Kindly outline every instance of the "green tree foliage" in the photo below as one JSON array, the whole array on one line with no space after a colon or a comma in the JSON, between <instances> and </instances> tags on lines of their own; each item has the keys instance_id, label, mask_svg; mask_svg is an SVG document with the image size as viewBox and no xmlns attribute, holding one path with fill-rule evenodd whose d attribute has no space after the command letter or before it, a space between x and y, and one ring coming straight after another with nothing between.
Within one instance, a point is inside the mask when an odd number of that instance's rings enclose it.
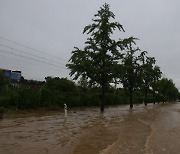
<instances>
[{"instance_id":1,"label":"green tree foliage","mask_svg":"<svg viewBox=\"0 0 180 154\"><path fill-rule=\"evenodd\" d=\"M17 89L16 100L17 104L15 105L17 105L17 109L35 109L39 108L39 98L38 89L33 89L27 88L21 87L23 88L19 88Z\"/></svg>"},{"instance_id":2,"label":"green tree foliage","mask_svg":"<svg viewBox=\"0 0 180 154\"><path fill-rule=\"evenodd\" d=\"M175 85L171 79L164 78L162 79L158 82L158 93L163 101L163 102L170 101L174 101L178 99L179 92Z\"/></svg>"},{"instance_id":3,"label":"green tree foliage","mask_svg":"<svg viewBox=\"0 0 180 154\"><path fill-rule=\"evenodd\" d=\"M74 82L67 79L68 78L50 77L45 77L46 80L44 88L42 88L41 93L41 105L44 106L48 107L52 106L57 107L63 107L63 104L66 103L67 103L68 106L76 106L77 101L78 103L79 95L79 89L75 84ZM75 97L76 96L78 97Z\"/></svg>"},{"instance_id":4,"label":"green tree foliage","mask_svg":"<svg viewBox=\"0 0 180 154\"><path fill-rule=\"evenodd\" d=\"M161 72L159 67L154 65L156 61L154 57L149 57L148 58L147 53L148 52L144 51L140 54L139 58L141 62L142 63L140 68L141 72L141 89L143 90L144 94L144 102L146 106L148 101L147 99L148 93L150 90L151 87L155 93L156 85L157 81L159 80L161 76Z\"/></svg>"},{"instance_id":5,"label":"green tree foliage","mask_svg":"<svg viewBox=\"0 0 180 154\"><path fill-rule=\"evenodd\" d=\"M138 62L138 57L135 55L136 51L139 51L139 48L133 49L130 44L130 46L129 51L128 49L124 55L122 62L123 66L123 74L120 78L124 88L128 90L129 94L130 109L131 108L133 108L133 101L132 103L133 93L136 88L137 90L139 78L139 70L140 68Z\"/></svg>"},{"instance_id":6,"label":"green tree foliage","mask_svg":"<svg viewBox=\"0 0 180 154\"><path fill-rule=\"evenodd\" d=\"M22 76L19 83L21 84L19 85L29 88L36 88L41 87L44 83L44 81L30 80L24 79L24 77Z\"/></svg>"},{"instance_id":7,"label":"green tree foliage","mask_svg":"<svg viewBox=\"0 0 180 154\"><path fill-rule=\"evenodd\" d=\"M75 50L72 52L72 56L70 59L69 64L67 64L67 66L71 71L70 76L74 75L74 79L78 79L81 76L85 76L91 84L96 84L100 86L101 88L101 100L100 109L102 113L104 110L104 105L106 89L110 82L111 84L117 76L115 71L118 65L118 60L121 59L122 54L119 52L118 47L123 48L124 48L126 44L131 39L124 41L122 40L116 41L110 37L117 28L120 31L124 31L123 27L120 23L116 22L112 22L115 17L115 15L110 11L109 6L108 4L104 4L100 9L97 14L94 15L96 19L93 19L93 23L85 27L83 33L86 33L90 35L90 36L85 43L86 47L82 50L76 47L75 46Z\"/></svg>"},{"instance_id":8,"label":"green tree foliage","mask_svg":"<svg viewBox=\"0 0 180 154\"><path fill-rule=\"evenodd\" d=\"M179 91L178 98L179 103L180 101L180 93Z\"/></svg>"},{"instance_id":9,"label":"green tree foliage","mask_svg":"<svg viewBox=\"0 0 180 154\"><path fill-rule=\"evenodd\" d=\"M60 92L72 92L76 90L76 88L75 83L71 81L66 78L52 77L47 77L45 78L46 80L45 86L50 90L56 90Z\"/></svg>"},{"instance_id":10,"label":"green tree foliage","mask_svg":"<svg viewBox=\"0 0 180 154\"><path fill-rule=\"evenodd\" d=\"M153 94L153 101L155 105L156 99L156 94L158 90L158 83L161 77L162 73L160 70L160 67L156 66L154 66L153 68L152 75L153 73L152 77L152 81L151 85Z\"/></svg>"},{"instance_id":11,"label":"green tree foliage","mask_svg":"<svg viewBox=\"0 0 180 154\"><path fill-rule=\"evenodd\" d=\"M5 85L4 76L3 72L1 70L0 72L0 92L1 92L4 85Z\"/></svg>"}]
</instances>

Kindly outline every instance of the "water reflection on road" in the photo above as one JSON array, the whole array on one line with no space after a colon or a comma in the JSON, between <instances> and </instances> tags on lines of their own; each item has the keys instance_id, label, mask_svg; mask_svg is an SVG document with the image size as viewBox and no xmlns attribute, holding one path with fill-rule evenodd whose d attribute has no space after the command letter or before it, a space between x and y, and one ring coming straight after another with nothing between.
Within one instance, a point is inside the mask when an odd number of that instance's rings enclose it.
<instances>
[{"instance_id":1,"label":"water reflection on road","mask_svg":"<svg viewBox=\"0 0 180 154\"><path fill-rule=\"evenodd\" d=\"M172 153L174 154L179 153L180 149L180 104L176 103L171 104L163 104L153 105L151 104L146 107L142 105L136 105L133 110L129 110L129 105L105 108L105 112L103 115L99 113L99 108L77 108L75 112L70 110L67 117L65 119L63 111L55 112L47 112L41 111L37 112L28 112L5 115L3 120L0 121L0 153L6 154L13 153L39 154L41 153L84 154L92 154L96 153L107 154L111 153L118 154L120 153L125 154L143 154L160 153L167 154Z\"/></svg>"}]
</instances>

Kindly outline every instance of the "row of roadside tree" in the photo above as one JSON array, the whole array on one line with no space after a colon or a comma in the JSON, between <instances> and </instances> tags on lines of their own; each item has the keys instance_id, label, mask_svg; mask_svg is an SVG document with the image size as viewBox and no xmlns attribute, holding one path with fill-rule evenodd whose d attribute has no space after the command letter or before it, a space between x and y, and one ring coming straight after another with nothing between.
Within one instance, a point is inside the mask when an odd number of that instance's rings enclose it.
<instances>
[{"instance_id":1,"label":"row of roadside tree","mask_svg":"<svg viewBox=\"0 0 180 154\"><path fill-rule=\"evenodd\" d=\"M131 37L123 39L119 38L118 40L114 39L114 33L118 34L118 31L125 32L123 26L117 22L113 22L115 15L111 12L108 4L104 4L100 9L93 20L93 23L85 27L83 33L87 33L89 35L83 49L75 48L70 59L68 64L66 65L70 70L70 75L77 81L76 83L66 78L52 77L46 77L44 82L30 80L26 80L23 78L17 83L3 77L2 71L0 74L0 106L4 108L25 109L47 108L52 109L57 109L66 103L70 106L78 107L79 106L96 106L100 104L100 109L103 113L105 104L109 105L130 104L130 108L132 108L134 103L140 103L144 102L145 105L150 102L156 103L154 102L176 101L179 96L179 92L172 80L166 78L162 78L162 73L159 66L157 66L155 57L149 57L147 51L143 51L138 47L136 45L137 38Z\"/></svg>"},{"instance_id":2,"label":"row of roadside tree","mask_svg":"<svg viewBox=\"0 0 180 154\"><path fill-rule=\"evenodd\" d=\"M21 79L18 83L14 84L9 80L4 78L1 73L0 78L1 83L0 88L0 109L10 110L23 109L21 110L34 109L43 109L41 108L57 110L64 107L63 106L65 102L69 107L94 106L98 106L101 102L101 87L93 85L93 86L88 83L86 79L82 78L76 83L66 78L52 77L46 77L45 82ZM154 93L152 89L148 90L146 98L147 103L158 102L175 101L179 98L179 93L172 80L165 78L163 78L158 81L157 86L157 91ZM114 85L110 85L106 89L106 96L105 94L106 105L109 106L114 105L129 104L129 95L128 91L124 88L118 88ZM142 103L145 99L144 92L140 89L135 89L132 98L134 103Z\"/></svg>"},{"instance_id":3,"label":"row of roadside tree","mask_svg":"<svg viewBox=\"0 0 180 154\"><path fill-rule=\"evenodd\" d=\"M107 88L112 84L120 84L123 86L124 90L128 91L128 96L131 109L133 106L133 93L141 91L144 95L144 100L146 106L148 102L148 94L150 90L153 94L153 101L155 101L155 97L159 91L160 86L159 85L162 73L159 66L156 65L156 61L154 57L149 57L147 51L143 51L138 47L136 47L136 42L138 39L134 37L131 37L123 39L119 38L118 40L113 37L115 33L117 37L118 32L125 32L123 26L118 22L114 21L115 17L114 13L110 9L109 4L104 4L100 9L94 16L93 23L85 27L83 33L85 33L89 36L86 41L83 50L76 47L74 51L72 51L72 55L67 66L71 71L70 75L74 77L74 79L83 78L87 80L89 84L99 86L101 89L101 100L100 109L103 113L104 109L104 104L108 102L106 100L106 96ZM173 90L175 95L179 92L175 87L172 81L167 79L162 79L162 82L168 83L170 87L174 87ZM168 87L166 87L165 91L168 92ZM162 93L164 100L166 99Z\"/></svg>"}]
</instances>

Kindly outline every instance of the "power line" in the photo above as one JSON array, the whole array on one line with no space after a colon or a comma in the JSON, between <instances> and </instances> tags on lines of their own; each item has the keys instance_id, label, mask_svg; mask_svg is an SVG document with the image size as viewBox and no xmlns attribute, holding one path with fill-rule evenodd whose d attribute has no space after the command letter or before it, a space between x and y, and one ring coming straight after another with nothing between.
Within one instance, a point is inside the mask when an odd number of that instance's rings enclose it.
<instances>
[{"instance_id":1,"label":"power line","mask_svg":"<svg viewBox=\"0 0 180 154\"><path fill-rule=\"evenodd\" d=\"M44 60L53 61L50 59L48 59L34 54L28 53L28 52L23 50L17 49L13 47L8 46L3 44L0 44L0 46L13 50L21 52L22 55L22 52L31 56L33 56L37 58L39 58ZM60 65L65 65L63 64L53 60L54 63L56 63Z\"/></svg>"},{"instance_id":2,"label":"power line","mask_svg":"<svg viewBox=\"0 0 180 154\"><path fill-rule=\"evenodd\" d=\"M54 75L56 76L60 76L58 75L68 77L69 72L67 70L63 70L56 68L52 67L54 68L50 67L52 66L44 67L41 65L36 65L36 64L25 61L24 62L26 63L37 67L33 68L33 70L34 74L37 70L39 75L39 69L44 72L44 75L41 77L42 78L37 80L41 80L43 79L44 81L44 77L49 76L51 76L52 73L50 73L49 74L49 69L58 71L59 72L58 74L54 73L56 74L53 73L54 74L53 77ZM6 58L11 59L15 61L20 60L16 58L14 58L0 54L0 59L3 58L3 59ZM24 76L25 74L23 75L25 78L29 78L27 75L26 73L26 76ZM48 73L46 73L47 71L48 69ZM34 79L37 77L33 77ZM23 69L22 70L24 73ZM63 74L61 73L64 72Z\"/></svg>"},{"instance_id":3,"label":"power line","mask_svg":"<svg viewBox=\"0 0 180 154\"><path fill-rule=\"evenodd\" d=\"M14 58L3 55L0 55L0 58L3 57L11 59L15 61L20 60L15 58ZM26 63L37 67L41 67L42 69L42 67L45 69L47 69L42 66L38 65L36 65L36 64L25 61L24 62ZM53 67L53 69L60 71L61 71L63 70ZM67 70L64 71L69 72ZM52 67L51 66L51 68L52 68Z\"/></svg>"},{"instance_id":4,"label":"power line","mask_svg":"<svg viewBox=\"0 0 180 154\"><path fill-rule=\"evenodd\" d=\"M7 54L11 54L15 56L21 57L34 61L42 63L56 67L60 67L66 70L66 68L58 65L53 64L48 62L42 61L32 58L31 58L27 56L20 55L9 51L4 50L0 50L0 52L6 53Z\"/></svg>"},{"instance_id":5,"label":"power line","mask_svg":"<svg viewBox=\"0 0 180 154\"><path fill-rule=\"evenodd\" d=\"M31 50L42 53L48 55L52 57L56 57L54 58L60 59L66 62L68 61L59 57L57 57L48 53L47 53L43 51L38 50L33 48L20 43L7 39L1 36L0 35L0 39L2 39L15 44L19 45Z\"/></svg>"}]
</instances>

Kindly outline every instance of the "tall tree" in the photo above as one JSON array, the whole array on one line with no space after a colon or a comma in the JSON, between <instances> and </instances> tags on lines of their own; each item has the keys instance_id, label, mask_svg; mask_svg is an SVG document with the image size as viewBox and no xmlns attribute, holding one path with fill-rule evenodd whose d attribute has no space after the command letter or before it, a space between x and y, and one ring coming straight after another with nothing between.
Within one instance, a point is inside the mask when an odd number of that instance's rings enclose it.
<instances>
[{"instance_id":1,"label":"tall tree","mask_svg":"<svg viewBox=\"0 0 180 154\"><path fill-rule=\"evenodd\" d=\"M153 69L154 65L156 61L154 57L148 57L146 54L148 53L145 51L141 53L139 57L142 63L141 68L141 76L142 86L141 86L144 93L144 102L146 106L147 104L147 96L150 88L153 81L154 70Z\"/></svg>"},{"instance_id":2,"label":"tall tree","mask_svg":"<svg viewBox=\"0 0 180 154\"><path fill-rule=\"evenodd\" d=\"M158 89L158 81L160 80L162 73L160 70L160 67L158 66L154 66L152 73L152 81L151 86L153 94L153 101L155 102L153 102L155 105L156 99L155 101L157 91Z\"/></svg>"},{"instance_id":3,"label":"tall tree","mask_svg":"<svg viewBox=\"0 0 180 154\"><path fill-rule=\"evenodd\" d=\"M158 92L161 97L162 97L162 101L164 102L169 101L174 101L179 98L178 97L179 92L175 85L171 79L163 78L158 82Z\"/></svg>"},{"instance_id":4,"label":"tall tree","mask_svg":"<svg viewBox=\"0 0 180 154\"><path fill-rule=\"evenodd\" d=\"M140 74L139 71L138 57L135 55L136 51L139 51L139 48L133 49L131 45L130 46L129 51L128 49L124 55L122 62L123 66L123 75L121 77L121 81L122 83L124 88L128 90L129 96L130 108L133 108L133 103L132 99L133 97L133 93L135 89L136 88L138 87L139 75Z\"/></svg>"},{"instance_id":5,"label":"tall tree","mask_svg":"<svg viewBox=\"0 0 180 154\"><path fill-rule=\"evenodd\" d=\"M94 15L96 19L93 19L93 23L85 27L83 33L86 33L90 35L90 36L85 43L86 45L84 49L82 50L76 47L75 48L75 49L72 53L72 57L71 57L67 66L71 71L70 76L74 75L74 79L78 79L81 76L85 76L91 84L96 84L100 86L101 88L101 100L100 109L102 113L104 110L105 98L106 88L109 84L113 82L115 77L116 77L115 73L116 69L119 64L118 60L121 59L121 54L118 49L118 47L123 47L122 41L116 41L110 37L117 28L120 31L124 31L123 27L120 23L116 22L112 22L115 17L115 15L111 12L108 4L104 4L100 9L97 14Z\"/></svg>"},{"instance_id":6,"label":"tall tree","mask_svg":"<svg viewBox=\"0 0 180 154\"><path fill-rule=\"evenodd\" d=\"M147 99L148 93L151 87L154 91L155 89L155 84L158 80L160 78L161 74L159 67L155 66L155 63L156 61L154 57L148 57L147 55L147 51L142 51L139 57L139 58L141 62L141 68L140 66L141 74L141 88L144 94L144 102L146 106L148 101Z\"/></svg>"}]
</instances>

